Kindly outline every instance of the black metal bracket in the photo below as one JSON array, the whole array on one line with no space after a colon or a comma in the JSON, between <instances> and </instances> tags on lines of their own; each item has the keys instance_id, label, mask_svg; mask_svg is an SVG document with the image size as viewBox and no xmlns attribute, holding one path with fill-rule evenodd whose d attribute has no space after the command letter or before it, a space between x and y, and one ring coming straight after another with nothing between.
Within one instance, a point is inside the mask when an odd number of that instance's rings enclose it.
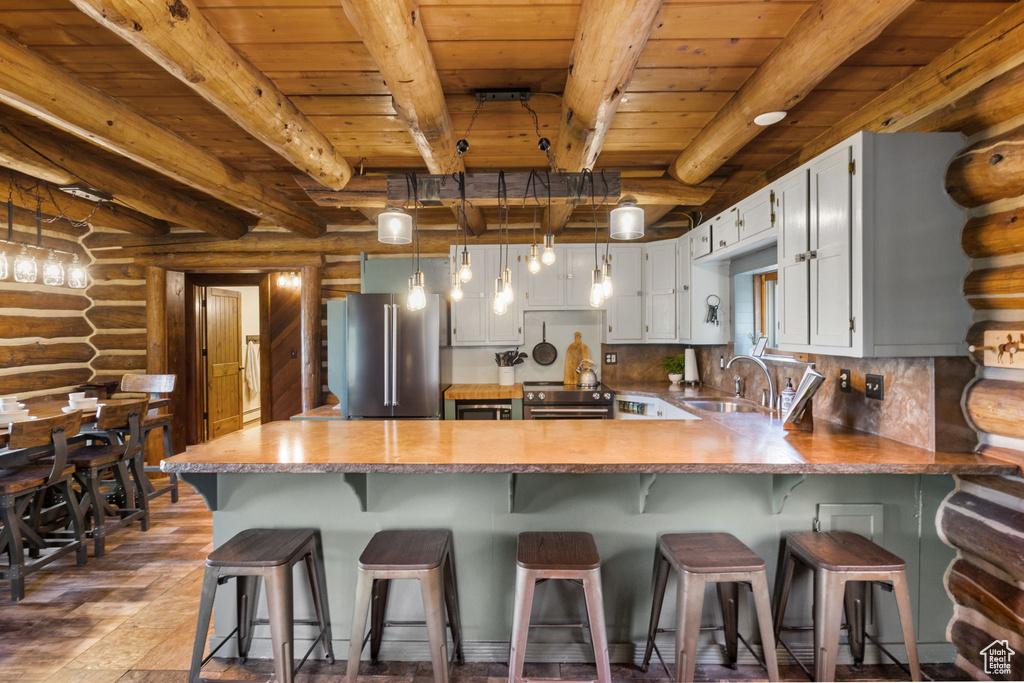
<instances>
[{"instance_id":1,"label":"black metal bracket","mask_svg":"<svg viewBox=\"0 0 1024 683\"><path fill-rule=\"evenodd\" d=\"M478 102L499 101L519 101L524 102L530 100L531 92L529 88L523 89L480 89L475 91L476 99Z\"/></svg>"}]
</instances>

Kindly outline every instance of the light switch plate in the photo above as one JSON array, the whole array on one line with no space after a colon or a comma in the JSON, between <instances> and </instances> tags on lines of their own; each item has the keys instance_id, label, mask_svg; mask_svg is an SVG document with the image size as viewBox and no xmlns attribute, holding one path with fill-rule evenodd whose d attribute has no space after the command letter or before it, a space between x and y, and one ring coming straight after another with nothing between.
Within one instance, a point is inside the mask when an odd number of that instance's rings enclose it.
<instances>
[{"instance_id":1,"label":"light switch plate","mask_svg":"<svg viewBox=\"0 0 1024 683\"><path fill-rule=\"evenodd\" d=\"M865 374L865 394L868 399L884 400L884 376L875 374Z\"/></svg>"},{"instance_id":2,"label":"light switch plate","mask_svg":"<svg viewBox=\"0 0 1024 683\"><path fill-rule=\"evenodd\" d=\"M609 365L613 365L617 364L617 352L608 352L604 354L604 364Z\"/></svg>"},{"instance_id":3,"label":"light switch plate","mask_svg":"<svg viewBox=\"0 0 1024 683\"><path fill-rule=\"evenodd\" d=\"M1018 330L991 330L984 333L984 345L979 349L971 348L971 350L983 350L983 364L987 367L996 367L1016 369L1024 369L1024 331Z\"/></svg>"}]
</instances>

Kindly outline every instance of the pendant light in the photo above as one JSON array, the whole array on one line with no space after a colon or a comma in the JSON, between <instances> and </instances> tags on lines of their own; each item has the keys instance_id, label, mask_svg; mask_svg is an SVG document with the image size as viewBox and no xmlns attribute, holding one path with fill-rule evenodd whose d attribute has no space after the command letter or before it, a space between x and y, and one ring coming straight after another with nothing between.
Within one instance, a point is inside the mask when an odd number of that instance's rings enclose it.
<instances>
[{"instance_id":1,"label":"pendant light","mask_svg":"<svg viewBox=\"0 0 1024 683\"><path fill-rule=\"evenodd\" d=\"M401 208L389 207L378 216L378 241L386 244L401 245L410 243L412 239L412 217Z\"/></svg>"},{"instance_id":2,"label":"pendant light","mask_svg":"<svg viewBox=\"0 0 1024 683\"><path fill-rule=\"evenodd\" d=\"M611 232L610 225L610 213L609 216L609 228L606 239L605 252L601 269L603 293L606 301L613 296L612 270L611 266L610 243Z\"/></svg>"},{"instance_id":3,"label":"pendant light","mask_svg":"<svg viewBox=\"0 0 1024 683\"><path fill-rule=\"evenodd\" d=\"M601 270L596 267L592 272L592 284L590 292L589 302L592 307L598 308L602 306L605 301Z\"/></svg>"},{"instance_id":4,"label":"pendant light","mask_svg":"<svg viewBox=\"0 0 1024 683\"><path fill-rule=\"evenodd\" d=\"M79 259L79 255L75 254L72 261L67 270L67 283L70 288L77 289L85 289L88 284L88 278L86 269Z\"/></svg>"},{"instance_id":5,"label":"pendant light","mask_svg":"<svg viewBox=\"0 0 1024 683\"><path fill-rule=\"evenodd\" d=\"M530 246L527 264L527 269L532 274L537 274L541 269L541 263L539 257L539 246L535 243Z\"/></svg>"},{"instance_id":6,"label":"pendant light","mask_svg":"<svg viewBox=\"0 0 1024 683\"><path fill-rule=\"evenodd\" d=\"M551 231L550 219L551 215L551 186L550 173L546 173L548 200L547 210L546 214L547 218L547 231L544 237L544 247L541 260L544 265L551 265L555 263L556 259L556 254L554 250L554 236Z\"/></svg>"},{"instance_id":7,"label":"pendant light","mask_svg":"<svg viewBox=\"0 0 1024 683\"><path fill-rule=\"evenodd\" d=\"M20 253L15 259L13 268L15 281L23 283L35 283L37 279L37 266L36 259L28 253L27 247L23 245Z\"/></svg>"},{"instance_id":8,"label":"pendant light","mask_svg":"<svg viewBox=\"0 0 1024 683\"><path fill-rule=\"evenodd\" d=\"M642 238L645 234L643 209L637 206L635 201L630 199L619 200L617 207L610 212L609 227L611 239L619 240L633 240Z\"/></svg>"},{"instance_id":9,"label":"pendant light","mask_svg":"<svg viewBox=\"0 0 1024 683\"><path fill-rule=\"evenodd\" d=\"M8 276L9 266L8 260L5 252L0 250L0 280L6 280Z\"/></svg>"},{"instance_id":10,"label":"pendant light","mask_svg":"<svg viewBox=\"0 0 1024 683\"><path fill-rule=\"evenodd\" d=\"M451 261L450 280L450 298L452 302L457 302L463 300L464 294L461 285L461 280L457 261L454 257ZM458 250L459 240L459 232L461 224L460 219L465 218L460 207L456 211L456 224L455 249ZM464 173L460 173L455 176L461 190L464 192Z\"/></svg>"},{"instance_id":11,"label":"pendant light","mask_svg":"<svg viewBox=\"0 0 1024 683\"><path fill-rule=\"evenodd\" d=\"M498 275L495 280L492 307L496 315L504 315L513 299L511 283L511 272L508 266L508 255L507 248L503 242L503 235L502 214L504 209L507 215L507 201L504 201L505 206L503 207L503 199L508 200L505 194L504 171L499 169L498 186L498 248Z\"/></svg>"},{"instance_id":12,"label":"pendant light","mask_svg":"<svg viewBox=\"0 0 1024 683\"><path fill-rule=\"evenodd\" d=\"M502 271L502 275L503 287L502 292L506 306L511 306L514 301L514 294L510 266L510 257L509 253L510 247L510 206L508 201L507 188L504 176L504 172L502 169L499 173L499 199L503 202L505 239L504 256L505 267ZM502 207L499 207L499 230L501 225L501 219Z\"/></svg>"},{"instance_id":13,"label":"pendant light","mask_svg":"<svg viewBox=\"0 0 1024 683\"><path fill-rule=\"evenodd\" d=\"M536 171L531 170L527 183L526 191L524 195L523 205L524 209L532 186L535 203L533 210L532 237L527 262L527 269L530 274L536 274L540 272L542 265L540 259L540 248L536 240L536 233L539 202L536 195Z\"/></svg>"},{"instance_id":14,"label":"pendant light","mask_svg":"<svg viewBox=\"0 0 1024 683\"><path fill-rule=\"evenodd\" d=\"M604 303L605 299L602 277L602 270L599 260L599 230L597 206L594 190L593 174L589 171L585 171L584 180L590 179L590 195L592 214L594 225L594 268L592 272L592 282L590 290L589 303L592 307L597 308L601 307Z\"/></svg>"},{"instance_id":15,"label":"pendant light","mask_svg":"<svg viewBox=\"0 0 1024 683\"><path fill-rule=\"evenodd\" d=\"M461 171L458 176L458 181L460 189L461 207L461 214L464 222L463 233L463 250L461 256L459 274L459 279L463 282L469 282L473 276L471 265L471 256L468 250L468 230L465 229L466 211L465 174Z\"/></svg>"},{"instance_id":16,"label":"pendant light","mask_svg":"<svg viewBox=\"0 0 1024 683\"><path fill-rule=\"evenodd\" d=\"M65 273L63 265L56 255L53 249L51 249L46 260L43 265L43 284L49 286L60 286L64 284L65 277Z\"/></svg>"},{"instance_id":17,"label":"pendant light","mask_svg":"<svg viewBox=\"0 0 1024 683\"><path fill-rule=\"evenodd\" d=\"M411 194L413 198L413 214L411 223L412 231L410 241L414 241L413 248L413 265L415 269L409 280L409 290L407 300L407 308L411 311L422 310L426 305L426 297L424 285L424 276L420 268L419 232L418 223L418 180L415 174L408 174L407 183L411 190Z\"/></svg>"},{"instance_id":18,"label":"pendant light","mask_svg":"<svg viewBox=\"0 0 1024 683\"><path fill-rule=\"evenodd\" d=\"M461 286L461 281L458 272L454 269L455 263L453 260L453 271L451 274L451 287L450 294L452 302L460 302L464 297L464 292Z\"/></svg>"}]
</instances>

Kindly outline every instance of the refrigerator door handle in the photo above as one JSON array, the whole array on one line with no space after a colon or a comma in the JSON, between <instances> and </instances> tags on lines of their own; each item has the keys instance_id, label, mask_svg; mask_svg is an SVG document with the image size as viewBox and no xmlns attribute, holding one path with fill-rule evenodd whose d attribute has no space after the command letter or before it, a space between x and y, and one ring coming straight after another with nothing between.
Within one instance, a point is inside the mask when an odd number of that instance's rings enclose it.
<instances>
[{"instance_id":1,"label":"refrigerator door handle","mask_svg":"<svg viewBox=\"0 0 1024 683\"><path fill-rule=\"evenodd\" d=\"M392 334L391 329L391 325L390 304L384 304L384 356L383 379L384 383L383 398L384 406L390 406L391 369L391 351L390 347Z\"/></svg>"},{"instance_id":2,"label":"refrigerator door handle","mask_svg":"<svg viewBox=\"0 0 1024 683\"><path fill-rule=\"evenodd\" d=\"M399 406L398 393L398 383L397 379L398 371L398 337L399 331L398 304L391 304L391 311L392 318L391 325L391 352L392 356L391 361L391 406Z\"/></svg>"}]
</instances>

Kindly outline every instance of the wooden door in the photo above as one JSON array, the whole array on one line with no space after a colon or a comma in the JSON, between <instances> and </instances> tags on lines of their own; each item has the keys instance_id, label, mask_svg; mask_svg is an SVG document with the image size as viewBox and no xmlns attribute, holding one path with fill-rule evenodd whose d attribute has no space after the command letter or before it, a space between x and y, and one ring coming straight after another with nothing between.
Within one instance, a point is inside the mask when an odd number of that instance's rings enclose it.
<instances>
[{"instance_id":1,"label":"wooden door","mask_svg":"<svg viewBox=\"0 0 1024 683\"><path fill-rule=\"evenodd\" d=\"M852 270L851 255L852 233L852 183L850 171L853 150L849 147L844 147L820 158L810 166L811 209L809 262L810 266L810 341L812 345L850 348L852 341Z\"/></svg>"},{"instance_id":2,"label":"wooden door","mask_svg":"<svg viewBox=\"0 0 1024 683\"><path fill-rule=\"evenodd\" d=\"M208 287L205 298L205 329L207 432L208 438L212 439L239 429L242 425L241 324L241 297L240 292Z\"/></svg>"}]
</instances>

